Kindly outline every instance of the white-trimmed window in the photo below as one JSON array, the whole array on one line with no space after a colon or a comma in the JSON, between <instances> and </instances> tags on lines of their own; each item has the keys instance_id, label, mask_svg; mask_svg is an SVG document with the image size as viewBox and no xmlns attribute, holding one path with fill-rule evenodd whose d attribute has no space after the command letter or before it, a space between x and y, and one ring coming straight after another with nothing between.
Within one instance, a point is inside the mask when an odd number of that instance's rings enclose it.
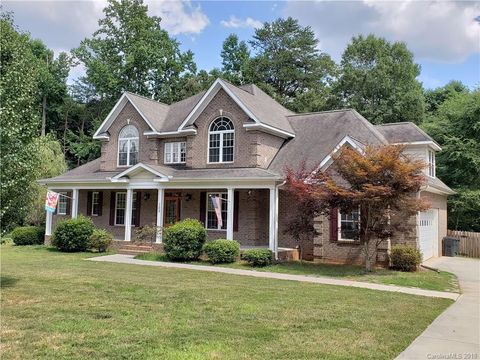
<instances>
[{"instance_id":1,"label":"white-trimmed window","mask_svg":"<svg viewBox=\"0 0 480 360\"><path fill-rule=\"evenodd\" d=\"M436 171L435 166L436 168L435 159L435 152L431 150L428 150L428 175L431 177L435 177L436 175Z\"/></svg>"},{"instance_id":2,"label":"white-trimmed window","mask_svg":"<svg viewBox=\"0 0 480 360\"><path fill-rule=\"evenodd\" d=\"M126 202L127 192L118 192L114 194L116 195L115 204L115 225L125 225L126 206ZM133 192L132 215L132 222L131 220L132 227L136 222L136 211L137 193Z\"/></svg>"},{"instance_id":3,"label":"white-trimmed window","mask_svg":"<svg viewBox=\"0 0 480 360\"><path fill-rule=\"evenodd\" d=\"M99 209L100 205L99 201L100 199L99 192L92 192L92 202L91 207L92 205L91 212L91 216L98 216L99 214Z\"/></svg>"},{"instance_id":4,"label":"white-trimmed window","mask_svg":"<svg viewBox=\"0 0 480 360\"><path fill-rule=\"evenodd\" d=\"M225 117L219 117L212 122L209 129L208 158L208 163L226 163L234 161L234 126L232 121Z\"/></svg>"},{"instance_id":5,"label":"white-trimmed window","mask_svg":"<svg viewBox=\"0 0 480 360\"><path fill-rule=\"evenodd\" d=\"M132 125L127 125L120 131L118 141L118 166L130 166L134 165L138 162L139 144L139 135L138 131L136 127Z\"/></svg>"},{"instance_id":6,"label":"white-trimmed window","mask_svg":"<svg viewBox=\"0 0 480 360\"><path fill-rule=\"evenodd\" d=\"M358 234L360 226L360 214L359 210L355 210L347 212L339 211L338 218L338 239L342 241L353 241L358 240Z\"/></svg>"},{"instance_id":7,"label":"white-trimmed window","mask_svg":"<svg viewBox=\"0 0 480 360\"><path fill-rule=\"evenodd\" d=\"M186 159L186 142L166 142L164 150L164 162L167 164L185 163Z\"/></svg>"},{"instance_id":8,"label":"white-trimmed window","mask_svg":"<svg viewBox=\"0 0 480 360\"><path fill-rule=\"evenodd\" d=\"M228 193L207 193L206 200L207 201L206 208L207 209L206 214L206 219L205 223L207 229L214 230L227 230L227 213ZM219 227L217 217L212 201L211 197L220 197L220 203L222 219L222 227Z\"/></svg>"},{"instance_id":9,"label":"white-trimmed window","mask_svg":"<svg viewBox=\"0 0 480 360\"><path fill-rule=\"evenodd\" d=\"M57 214L60 215L65 215L67 214L68 198L66 197L67 193L65 192L59 192L60 196L59 194L57 209Z\"/></svg>"}]
</instances>

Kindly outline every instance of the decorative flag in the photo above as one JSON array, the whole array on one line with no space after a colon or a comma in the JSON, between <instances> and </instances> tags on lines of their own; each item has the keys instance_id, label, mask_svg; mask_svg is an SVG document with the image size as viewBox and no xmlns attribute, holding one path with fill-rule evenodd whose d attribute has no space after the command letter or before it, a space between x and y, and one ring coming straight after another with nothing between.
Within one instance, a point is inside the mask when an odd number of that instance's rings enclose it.
<instances>
[{"instance_id":1,"label":"decorative flag","mask_svg":"<svg viewBox=\"0 0 480 360\"><path fill-rule=\"evenodd\" d=\"M222 216L221 211L221 201L220 197L216 196L211 196L212 203L217 217L218 227L218 228L222 228L223 226Z\"/></svg>"},{"instance_id":2,"label":"decorative flag","mask_svg":"<svg viewBox=\"0 0 480 360\"><path fill-rule=\"evenodd\" d=\"M52 191L47 191L46 199L45 204L45 210L53 213L55 211L60 194Z\"/></svg>"}]
</instances>

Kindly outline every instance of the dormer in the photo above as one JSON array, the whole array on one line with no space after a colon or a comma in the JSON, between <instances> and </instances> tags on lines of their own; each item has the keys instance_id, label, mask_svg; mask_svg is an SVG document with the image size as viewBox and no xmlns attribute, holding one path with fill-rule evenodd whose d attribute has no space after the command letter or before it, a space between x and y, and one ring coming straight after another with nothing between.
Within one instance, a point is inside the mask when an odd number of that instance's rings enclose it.
<instances>
[{"instance_id":1,"label":"dormer","mask_svg":"<svg viewBox=\"0 0 480 360\"><path fill-rule=\"evenodd\" d=\"M405 153L423 161L427 164L424 172L427 177L434 179L436 178L436 152L441 151L441 147L427 134L415 124L410 122L405 122L401 123L397 123L378 125L376 127L385 137L391 144L405 145Z\"/></svg>"}]
</instances>

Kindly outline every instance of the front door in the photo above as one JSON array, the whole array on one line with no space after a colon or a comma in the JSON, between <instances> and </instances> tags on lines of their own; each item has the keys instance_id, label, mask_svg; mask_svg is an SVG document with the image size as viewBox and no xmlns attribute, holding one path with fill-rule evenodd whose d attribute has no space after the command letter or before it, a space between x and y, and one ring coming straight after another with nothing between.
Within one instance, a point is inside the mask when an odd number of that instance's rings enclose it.
<instances>
[{"instance_id":1,"label":"front door","mask_svg":"<svg viewBox=\"0 0 480 360\"><path fill-rule=\"evenodd\" d=\"M170 226L179 221L180 221L180 211L181 197L179 196L165 196L164 220L164 226L166 227Z\"/></svg>"}]
</instances>

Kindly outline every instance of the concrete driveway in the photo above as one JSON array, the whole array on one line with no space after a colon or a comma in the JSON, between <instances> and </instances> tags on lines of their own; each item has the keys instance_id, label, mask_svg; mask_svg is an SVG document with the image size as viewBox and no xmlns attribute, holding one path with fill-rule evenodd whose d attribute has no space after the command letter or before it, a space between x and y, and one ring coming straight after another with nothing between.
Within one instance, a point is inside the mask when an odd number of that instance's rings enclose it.
<instances>
[{"instance_id":1,"label":"concrete driveway","mask_svg":"<svg viewBox=\"0 0 480 360\"><path fill-rule=\"evenodd\" d=\"M403 352L396 359L480 359L480 260L476 259L456 257L442 257L428 260L425 265L453 273L458 277L462 293L458 300L444 312Z\"/></svg>"}]
</instances>

